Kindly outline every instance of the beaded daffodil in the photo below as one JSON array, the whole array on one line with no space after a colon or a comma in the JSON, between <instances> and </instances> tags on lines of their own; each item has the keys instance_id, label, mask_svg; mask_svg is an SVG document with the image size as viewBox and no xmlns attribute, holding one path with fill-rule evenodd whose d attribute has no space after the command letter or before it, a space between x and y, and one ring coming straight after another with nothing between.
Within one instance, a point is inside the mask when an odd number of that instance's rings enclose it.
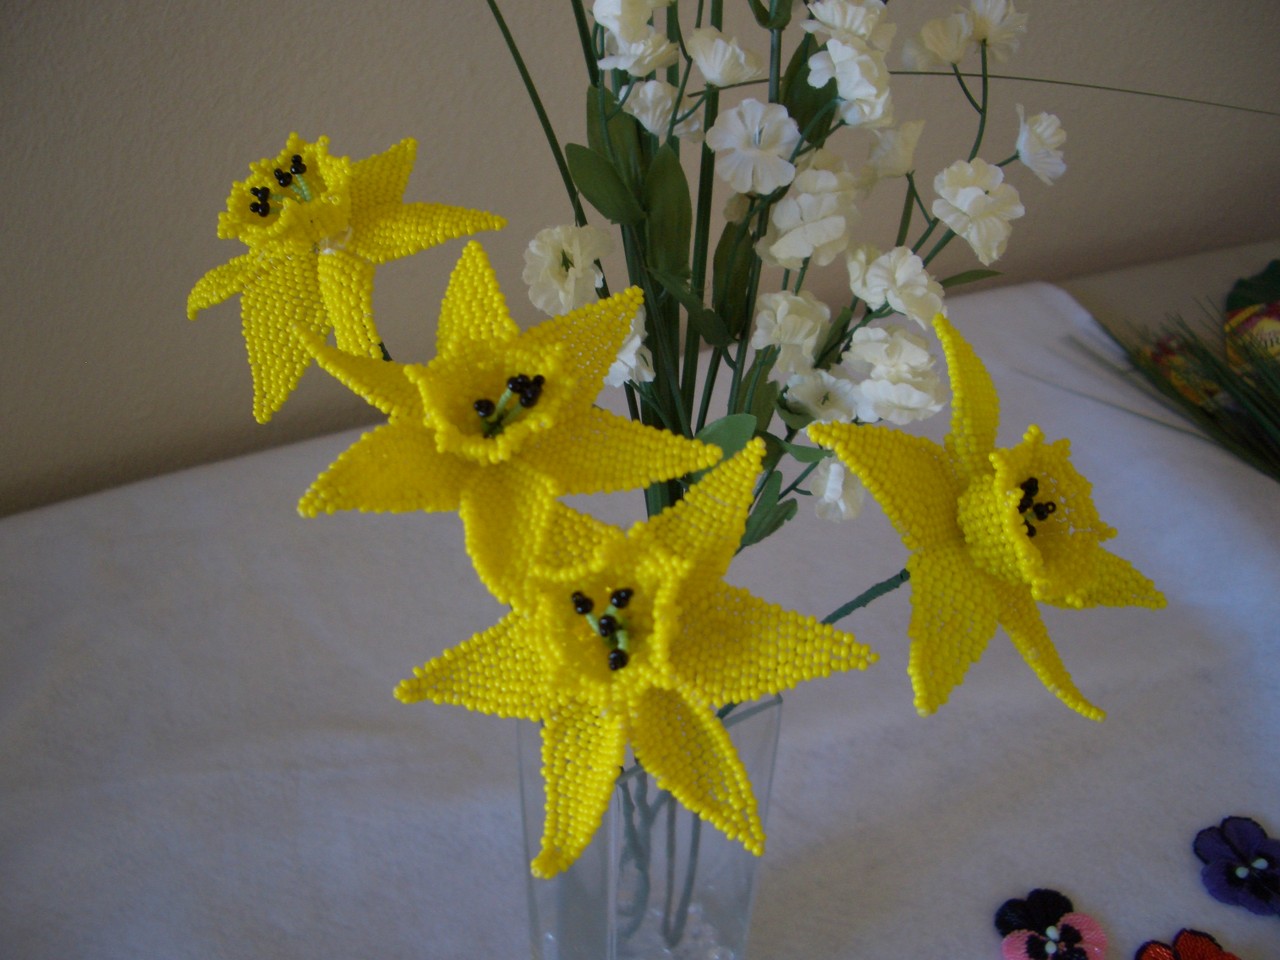
<instances>
[{"instance_id":1,"label":"beaded daffodil","mask_svg":"<svg viewBox=\"0 0 1280 960\"><path fill-rule=\"evenodd\" d=\"M504 226L502 218L483 212L435 204L401 202L415 158L416 142L407 138L384 152L359 161L329 155L327 137L308 144L294 133L279 156L250 164L250 177L234 184L218 226L218 237L242 241L250 250L205 274L188 295L187 314L193 320L200 311L240 293L243 329L254 385L254 416L262 423L270 419L291 393L311 358L294 331L302 328L325 338L332 328L340 350L370 357L382 356L381 342L372 319L371 301L375 266L464 235Z\"/></svg>"},{"instance_id":2,"label":"beaded daffodil","mask_svg":"<svg viewBox=\"0 0 1280 960\"><path fill-rule=\"evenodd\" d=\"M748 776L714 707L770 695L831 672L865 668L875 657L852 636L809 617L772 605L722 580L743 534L765 446L757 439L695 484L682 501L625 532L558 505L544 548L524 565L532 588L502 621L415 670L395 691L400 700L460 704L472 710L542 723L542 759L546 788L546 819L541 849L532 866L533 874L547 878L568 867L587 845L601 821L627 750L680 802L758 855L763 851L764 835Z\"/></svg>"},{"instance_id":3,"label":"beaded daffodil","mask_svg":"<svg viewBox=\"0 0 1280 960\"><path fill-rule=\"evenodd\" d=\"M522 332L512 319L482 246L468 243L450 279L437 326L437 356L425 365L410 365L343 354L309 335L303 337L321 366L390 417L388 423L365 434L317 479L298 505L303 515L352 509L375 511L459 511L465 523L467 550L482 581L505 603L527 580L510 542L515 532L534 546L548 519L552 498L568 494L609 493L673 479L712 466L721 458L719 448L628 420L592 406L643 299L635 287Z\"/></svg>"},{"instance_id":4,"label":"beaded daffodil","mask_svg":"<svg viewBox=\"0 0 1280 960\"><path fill-rule=\"evenodd\" d=\"M1045 686L1082 715L1099 720L1104 714L1079 693L1051 642L1036 605L1038 601L1075 609L1097 605L1162 607L1165 600L1149 580L1127 562L1099 546L1116 532L1100 520L1090 497L1090 484L1070 465L1068 440L1045 443L1040 428L1031 425L1016 448L997 450L998 398L988 372L967 343L940 314L933 322L947 358L953 393L953 418L944 448L929 440L882 427L851 424L813 424L807 429L811 440L834 451L876 497L912 554L907 565L912 585L909 670L920 714L935 712L981 654L999 623Z\"/></svg>"}]
</instances>

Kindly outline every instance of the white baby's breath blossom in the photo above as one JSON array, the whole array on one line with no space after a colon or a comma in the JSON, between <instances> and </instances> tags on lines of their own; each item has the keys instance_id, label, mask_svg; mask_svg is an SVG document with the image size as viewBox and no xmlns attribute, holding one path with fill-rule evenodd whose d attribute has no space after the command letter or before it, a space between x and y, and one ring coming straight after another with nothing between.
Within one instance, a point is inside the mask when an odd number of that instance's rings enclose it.
<instances>
[{"instance_id":1,"label":"white baby's breath blossom","mask_svg":"<svg viewBox=\"0 0 1280 960\"><path fill-rule=\"evenodd\" d=\"M853 419L859 400L856 385L847 378L822 369L815 369L792 377L786 383L786 393L788 401L819 422L848 422Z\"/></svg>"},{"instance_id":2,"label":"white baby's breath blossom","mask_svg":"<svg viewBox=\"0 0 1280 960\"><path fill-rule=\"evenodd\" d=\"M914 170L914 153L924 126L924 121L906 121L894 129L872 129L873 145L870 152L869 163L877 178L884 179L904 176Z\"/></svg>"},{"instance_id":3,"label":"white baby's breath blossom","mask_svg":"<svg viewBox=\"0 0 1280 960\"><path fill-rule=\"evenodd\" d=\"M635 77L643 77L672 65L678 60L679 52L678 47L656 31L650 29L648 34L640 40L632 42L621 40L611 34L606 34L605 45L606 56L599 61L599 68L607 70L615 69L625 71Z\"/></svg>"},{"instance_id":4,"label":"white baby's breath blossom","mask_svg":"<svg viewBox=\"0 0 1280 960\"><path fill-rule=\"evenodd\" d=\"M853 293L874 310L886 305L915 321L924 327L942 310L943 287L927 271L920 257L906 247L897 247L869 261L862 259L867 253L865 248L849 260L850 286Z\"/></svg>"},{"instance_id":5,"label":"white baby's breath blossom","mask_svg":"<svg viewBox=\"0 0 1280 960\"><path fill-rule=\"evenodd\" d=\"M1026 32L1027 16L1016 11L1012 0L971 0L970 16L974 41L986 43L989 53L997 60L1003 62L1018 48L1022 34Z\"/></svg>"},{"instance_id":6,"label":"white baby's breath blossom","mask_svg":"<svg viewBox=\"0 0 1280 960\"><path fill-rule=\"evenodd\" d=\"M855 413L862 423L884 420L901 425L929 417L941 410L945 402L945 393L934 369L935 360L926 343L920 336L894 326L862 327L856 331L836 370L854 384Z\"/></svg>"},{"instance_id":7,"label":"white baby's breath blossom","mask_svg":"<svg viewBox=\"0 0 1280 960\"><path fill-rule=\"evenodd\" d=\"M525 267L522 275L529 288L529 298L537 308L550 315L564 314L594 301L605 277L595 262L612 251L613 242L610 234L596 227L559 226L542 230L530 242L524 254Z\"/></svg>"},{"instance_id":8,"label":"white baby's breath blossom","mask_svg":"<svg viewBox=\"0 0 1280 960\"><path fill-rule=\"evenodd\" d=\"M1011 231L1009 221L1024 215L1025 211L1015 188L1004 182L1001 168L979 159L971 161L957 161L936 176L933 186L940 197L931 206L932 213L968 242L981 262L988 266L1003 254Z\"/></svg>"},{"instance_id":9,"label":"white baby's breath blossom","mask_svg":"<svg viewBox=\"0 0 1280 960\"><path fill-rule=\"evenodd\" d=\"M655 377L651 352L644 344L646 317L645 310L641 306L633 317L629 334L623 343L615 360L604 379L604 383L615 388L623 386L628 381L638 383L651 382Z\"/></svg>"},{"instance_id":10,"label":"white baby's breath blossom","mask_svg":"<svg viewBox=\"0 0 1280 960\"><path fill-rule=\"evenodd\" d=\"M894 382L889 380L869 379L856 384L856 416L861 421L867 423L883 420L899 425L903 425L930 417L939 412L945 404L945 397L937 377L930 379L923 378L910 382Z\"/></svg>"},{"instance_id":11,"label":"white baby's breath blossom","mask_svg":"<svg viewBox=\"0 0 1280 960\"><path fill-rule=\"evenodd\" d=\"M762 79L768 76L766 64L760 56L741 47L736 39L728 39L717 29L705 27L695 29L686 37L685 44L687 52L709 85L720 87Z\"/></svg>"},{"instance_id":12,"label":"white baby's breath blossom","mask_svg":"<svg viewBox=\"0 0 1280 960\"><path fill-rule=\"evenodd\" d=\"M810 485L815 499L815 512L819 519L836 522L854 519L860 514L865 501L866 489L858 477L846 469L839 459L833 456L825 458L814 470L810 476Z\"/></svg>"},{"instance_id":13,"label":"white baby's breath blossom","mask_svg":"<svg viewBox=\"0 0 1280 960\"><path fill-rule=\"evenodd\" d=\"M863 297L858 291L866 289L866 276L871 264L880 255L878 248L871 244L863 243L849 248L846 252L846 266L848 271L851 289L855 296Z\"/></svg>"},{"instance_id":14,"label":"white baby's breath blossom","mask_svg":"<svg viewBox=\"0 0 1280 960\"><path fill-rule=\"evenodd\" d=\"M624 111L635 117L647 131L662 139L667 135L673 112L677 90L675 86L660 80L651 80L634 84L623 104ZM676 123L673 131L676 136L694 142L702 139L701 112L695 112L688 117Z\"/></svg>"},{"instance_id":15,"label":"white baby's breath blossom","mask_svg":"<svg viewBox=\"0 0 1280 960\"><path fill-rule=\"evenodd\" d=\"M973 22L968 12L962 11L944 18L929 20L924 24L918 37L910 40L903 46L903 60L910 69L925 70L956 65L961 62L974 46Z\"/></svg>"},{"instance_id":16,"label":"white baby's breath blossom","mask_svg":"<svg viewBox=\"0 0 1280 960\"><path fill-rule=\"evenodd\" d=\"M757 253L768 264L794 270L801 268L807 259L820 266L828 264L847 247L849 230L856 221L858 192L853 175L845 168L809 164L799 170L789 190L772 208L766 233L757 246ZM828 153L821 149L814 153Z\"/></svg>"},{"instance_id":17,"label":"white baby's breath blossom","mask_svg":"<svg viewBox=\"0 0 1280 960\"><path fill-rule=\"evenodd\" d=\"M782 379L808 372L813 366L817 345L828 329L830 317L830 309L806 290L796 294L784 291L763 294L758 299L754 333L751 344L757 351L771 347L777 348L779 352L771 372L771 378Z\"/></svg>"},{"instance_id":18,"label":"white baby's breath blossom","mask_svg":"<svg viewBox=\"0 0 1280 960\"><path fill-rule=\"evenodd\" d=\"M669 5L673 0L595 0L592 9L592 16L598 24L623 43L635 43L643 40L650 31L649 22L655 10Z\"/></svg>"},{"instance_id":19,"label":"white baby's breath blossom","mask_svg":"<svg viewBox=\"0 0 1280 960\"><path fill-rule=\"evenodd\" d=\"M1045 183L1050 185L1065 173L1066 166L1061 149L1066 140L1066 133L1062 128L1059 118L1052 114L1040 113L1026 120L1023 106L1018 103L1019 131L1016 144L1018 159Z\"/></svg>"},{"instance_id":20,"label":"white baby's breath blossom","mask_svg":"<svg viewBox=\"0 0 1280 960\"><path fill-rule=\"evenodd\" d=\"M715 152L715 172L739 193L767 194L792 182L796 170L790 158L801 138L798 126L781 104L766 104L754 99L747 99L734 108L720 114L706 136L706 143Z\"/></svg>"},{"instance_id":21,"label":"white baby's breath blossom","mask_svg":"<svg viewBox=\"0 0 1280 960\"><path fill-rule=\"evenodd\" d=\"M821 88L834 78L840 103L837 109L841 119L851 126L882 126L892 123L892 109L889 76L883 53L856 39L848 43L831 39L824 49L809 59L809 83L816 88Z\"/></svg>"},{"instance_id":22,"label":"white baby's breath blossom","mask_svg":"<svg viewBox=\"0 0 1280 960\"><path fill-rule=\"evenodd\" d=\"M801 25L806 32L847 43L853 40L859 40L878 50L884 52L888 50L896 30L895 25L881 22L886 7L883 0L816 0L808 5L811 19L803 21Z\"/></svg>"}]
</instances>

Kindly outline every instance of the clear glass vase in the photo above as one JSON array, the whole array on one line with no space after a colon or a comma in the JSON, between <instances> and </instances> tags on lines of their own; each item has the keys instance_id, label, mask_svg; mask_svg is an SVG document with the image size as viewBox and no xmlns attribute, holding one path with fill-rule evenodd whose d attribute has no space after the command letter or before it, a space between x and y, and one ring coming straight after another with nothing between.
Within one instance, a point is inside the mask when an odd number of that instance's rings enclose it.
<instances>
[{"instance_id":1,"label":"clear glass vase","mask_svg":"<svg viewBox=\"0 0 1280 960\"><path fill-rule=\"evenodd\" d=\"M604 821L596 837L572 867L548 881L530 877L528 889L532 958L545 960L744 960L758 858L679 804L637 763L631 762L620 774ZM737 706L723 721L752 781L762 823L766 817L781 719L781 697ZM544 817L544 789L541 776L540 733L536 724L520 723L519 750L526 864L538 853Z\"/></svg>"}]
</instances>

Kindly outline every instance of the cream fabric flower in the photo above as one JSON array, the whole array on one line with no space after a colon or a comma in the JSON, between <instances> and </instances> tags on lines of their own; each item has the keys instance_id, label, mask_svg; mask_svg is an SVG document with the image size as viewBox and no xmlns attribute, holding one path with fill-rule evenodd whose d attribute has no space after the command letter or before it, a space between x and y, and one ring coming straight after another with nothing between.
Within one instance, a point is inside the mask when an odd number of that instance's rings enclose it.
<instances>
[{"instance_id":1,"label":"cream fabric flower","mask_svg":"<svg viewBox=\"0 0 1280 960\"><path fill-rule=\"evenodd\" d=\"M1016 106L1019 119L1019 132L1016 143L1017 153L1020 161L1045 183L1050 185L1065 173L1066 166L1061 149L1067 138L1058 116L1041 112L1027 120L1022 104Z\"/></svg>"},{"instance_id":2,"label":"cream fabric flower","mask_svg":"<svg viewBox=\"0 0 1280 960\"><path fill-rule=\"evenodd\" d=\"M855 257L854 264L850 269L850 285L852 292L875 310L887 305L925 327L935 315L943 311L943 287L927 271L922 260L907 247L897 247L869 262ZM859 255L865 258L865 248Z\"/></svg>"},{"instance_id":3,"label":"cream fabric flower","mask_svg":"<svg viewBox=\"0 0 1280 960\"><path fill-rule=\"evenodd\" d=\"M757 351L773 346L780 350L771 372L771 378L783 379L810 371L813 367L817 345L826 332L830 322L830 309L807 291L796 294L783 291L760 295L757 305L756 325L751 344Z\"/></svg>"},{"instance_id":4,"label":"cream fabric flower","mask_svg":"<svg viewBox=\"0 0 1280 960\"><path fill-rule=\"evenodd\" d=\"M623 103L623 110L635 117L647 131L661 138L666 138L675 106L677 87L662 80L650 80L635 84ZM685 119L676 123L673 131L676 136L691 142L701 142L703 133L700 112L695 112Z\"/></svg>"},{"instance_id":5,"label":"cream fabric flower","mask_svg":"<svg viewBox=\"0 0 1280 960\"><path fill-rule=\"evenodd\" d=\"M786 384L787 399L819 422L848 422L852 420L858 405L859 399L856 385L847 378L826 370L814 369L808 372L791 377Z\"/></svg>"},{"instance_id":6,"label":"cream fabric flower","mask_svg":"<svg viewBox=\"0 0 1280 960\"><path fill-rule=\"evenodd\" d=\"M989 53L997 60L1003 62L1018 48L1022 34L1026 32L1027 16L1016 11L1012 0L971 0L970 16L974 41L986 43Z\"/></svg>"},{"instance_id":7,"label":"cream fabric flower","mask_svg":"<svg viewBox=\"0 0 1280 960\"><path fill-rule=\"evenodd\" d=\"M767 264L793 270L800 269L807 259L820 266L826 265L847 248L850 229L858 217L856 202L859 193L854 177L846 168L808 165L797 173L790 189L771 209L768 230L757 246L757 252Z\"/></svg>"},{"instance_id":8,"label":"cream fabric flower","mask_svg":"<svg viewBox=\"0 0 1280 960\"><path fill-rule=\"evenodd\" d=\"M715 152L715 172L738 193L766 194L791 183L795 175L795 168L790 158L800 140L800 130L781 104L766 104L754 99L747 99L733 109L721 113L706 135L706 143Z\"/></svg>"},{"instance_id":9,"label":"cream fabric flower","mask_svg":"<svg viewBox=\"0 0 1280 960\"><path fill-rule=\"evenodd\" d=\"M633 317L629 334L624 341L614 362L604 378L604 384L614 387L621 387L628 381L637 383L650 382L655 378L651 351L644 345L646 317L645 309L641 306Z\"/></svg>"},{"instance_id":10,"label":"cream fabric flower","mask_svg":"<svg viewBox=\"0 0 1280 960\"><path fill-rule=\"evenodd\" d=\"M861 41L882 52L888 51L896 31L896 25L881 22L886 8L883 0L816 0L808 5L811 18L802 22L802 29L817 36L836 40L845 43L855 40Z\"/></svg>"},{"instance_id":11,"label":"cream fabric flower","mask_svg":"<svg viewBox=\"0 0 1280 960\"><path fill-rule=\"evenodd\" d=\"M607 33L605 39L605 56L598 62L599 68L607 70L616 69L624 71L636 77L643 77L677 63L679 55L678 47L657 31L650 29L647 35L635 42L622 41L612 34Z\"/></svg>"},{"instance_id":12,"label":"cream fabric flower","mask_svg":"<svg viewBox=\"0 0 1280 960\"><path fill-rule=\"evenodd\" d=\"M931 206L932 213L970 244L978 258L985 265L989 265L1003 254L1011 231L1009 221L1024 215L1025 211L1015 188L1004 182L1001 168L976 158L973 162L957 161L936 176L933 186L940 197Z\"/></svg>"},{"instance_id":13,"label":"cream fabric flower","mask_svg":"<svg viewBox=\"0 0 1280 960\"><path fill-rule=\"evenodd\" d=\"M819 519L831 522L839 522L856 518L861 512L865 501L866 489L858 477L850 471L836 457L829 457L821 462L812 472L810 485L815 499L815 512Z\"/></svg>"},{"instance_id":14,"label":"cream fabric flower","mask_svg":"<svg viewBox=\"0 0 1280 960\"><path fill-rule=\"evenodd\" d=\"M596 227L557 226L540 231L529 244L524 254L525 267L522 275L529 288L529 297L536 307L551 316L566 314L595 300L605 277L595 262L613 250L611 235Z\"/></svg>"},{"instance_id":15,"label":"cream fabric flower","mask_svg":"<svg viewBox=\"0 0 1280 960\"><path fill-rule=\"evenodd\" d=\"M596 22L620 41L626 43L635 43L644 40L650 30L649 22L655 10L670 5L671 0L595 0L592 9L592 14Z\"/></svg>"},{"instance_id":16,"label":"cream fabric flower","mask_svg":"<svg viewBox=\"0 0 1280 960\"><path fill-rule=\"evenodd\" d=\"M846 43L832 39L824 49L809 59L809 83L818 89L834 78L841 103L837 114L850 126L882 126L892 123L892 110L888 71L882 53L857 40Z\"/></svg>"},{"instance_id":17,"label":"cream fabric flower","mask_svg":"<svg viewBox=\"0 0 1280 960\"><path fill-rule=\"evenodd\" d=\"M869 163L877 178L884 179L904 176L915 169L914 153L924 127L924 121L906 121L897 127L889 129L872 129L873 144L869 156Z\"/></svg>"},{"instance_id":18,"label":"cream fabric flower","mask_svg":"<svg viewBox=\"0 0 1280 960\"><path fill-rule=\"evenodd\" d=\"M686 37L685 48L709 85L721 87L763 79L768 75L764 61L756 54L742 48L736 39L728 39L717 29L706 27L695 29Z\"/></svg>"},{"instance_id":19,"label":"cream fabric flower","mask_svg":"<svg viewBox=\"0 0 1280 960\"><path fill-rule=\"evenodd\" d=\"M945 392L934 370L935 361L925 340L917 334L890 325L883 327L863 327L854 332L849 349L842 355L838 370L856 384L857 418L865 423L886 420L900 425L926 418L940 411L945 402Z\"/></svg>"},{"instance_id":20,"label":"cream fabric flower","mask_svg":"<svg viewBox=\"0 0 1280 960\"><path fill-rule=\"evenodd\" d=\"M945 18L929 20L924 24L918 37L908 41L904 46L903 56L907 66L912 69L925 70L955 65L962 61L974 46L973 21L967 12L962 11Z\"/></svg>"}]
</instances>

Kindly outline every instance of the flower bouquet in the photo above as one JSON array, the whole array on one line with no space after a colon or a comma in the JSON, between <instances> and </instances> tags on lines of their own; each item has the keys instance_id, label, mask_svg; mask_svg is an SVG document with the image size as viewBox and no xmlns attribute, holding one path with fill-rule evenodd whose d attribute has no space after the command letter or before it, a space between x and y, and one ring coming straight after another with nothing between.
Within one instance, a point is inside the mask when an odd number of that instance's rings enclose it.
<instances>
[{"instance_id":1,"label":"flower bouquet","mask_svg":"<svg viewBox=\"0 0 1280 960\"><path fill-rule=\"evenodd\" d=\"M1048 184L1064 172L1057 118L1020 114L1020 136L998 163L982 159L990 90L988 60L1012 54L1027 21L1008 0L975 0L904 44L912 72L949 71L977 132L927 191L916 180L914 152L923 122L895 122L887 61L896 34L882 0L748 0L759 35L744 43L724 32L722 1L569 0L565 17L584 50L585 141L561 146L495 0L487 0L545 130L575 221L539 232L525 254L529 301L550 318L517 324L483 248L471 240L456 261L440 310L435 356L423 363L395 359L375 326L370 298L377 265L503 223L488 213L402 200L416 150L411 140L354 163L296 135L233 188L218 231L249 249L199 280L187 303L190 317L239 293L258 420L269 420L313 361L387 416L341 455L300 498L304 516L343 510L457 512L477 577L510 610L499 622L416 669L394 691L406 704L425 700L530 721L541 827L530 853L537 956L742 956L752 882L715 876L710 831L751 859L765 848L762 786L772 774L777 695L807 680L870 667L876 654L836 622L910 580L910 677L919 713L937 711L1001 625L1042 682L1070 707L1095 720L1103 715L1075 686L1050 641L1036 606L1162 605L1149 580L1100 545L1115 534L1100 518L1062 440L1049 443L1033 425L1015 448L997 448L998 394L982 363L946 317L945 289L990 275L1024 206L1004 171L1017 162ZM824 617L782 608L723 580L735 553L781 533L805 500L833 521L855 516L865 490L880 503L911 553L906 569L856 590ZM623 531L566 504L565 496L642 490L648 518ZM904 198L885 251L865 241L857 210L869 192L899 188ZM937 352L946 362L952 395L951 429L942 445L899 429L944 408ZM937 279L930 264L958 236L981 266ZM848 297L829 306L807 281L829 267L847 272ZM612 294L604 265L621 248L628 285ZM603 386L621 389L627 417L595 405ZM735 903L710 908L729 889Z\"/></svg>"}]
</instances>

